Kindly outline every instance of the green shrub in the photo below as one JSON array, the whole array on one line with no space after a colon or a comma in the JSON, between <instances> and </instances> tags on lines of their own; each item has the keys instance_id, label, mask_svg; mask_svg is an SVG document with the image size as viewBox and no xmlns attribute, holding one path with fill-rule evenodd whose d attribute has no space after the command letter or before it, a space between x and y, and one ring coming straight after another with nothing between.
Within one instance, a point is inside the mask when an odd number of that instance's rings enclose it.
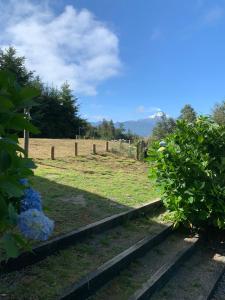
<instances>
[{"instance_id":1,"label":"green shrub","mask_svg":"<svg viewBox=\"0 0 225 300\"><path fill-rule=\"evenodd\" d=\"M21 236L15 232L17 217L17 213L19 212L20 200L23 194L24 186L20 183L20 179L30 176L34 167L32 160L24 157L24 150L19 146L18 137L18 133L23 131L25 129L31 132L37 132L37 129L27 120L23 110L26 106L27 109L33 103L32 101L33 97L37 96L38 92L30 87L23 87L19 86L15 78L11 73L0 71L0 235L9 256L16 256L18 253L18 247L25 245L25 242Z\"/></svg>"},{"instance_id":2,"label":"green shrub","mask_svg":"<svg viewBox=\"0 0 225 300\"><path fill-rule=\"evenodd\" d=\"M225 126L220 126L208 117L199 117L192 125L183 120L177 121L177 126L175 132L166 138L166 146L161 148L158 141L149 149L150 173L150 177L156 179L157 184L161 186L163 190L163 202L170 212L170 215L176 226L181 223L191 227L204 228L211 226L223 229L225 228Z\"/></svg>"}]
</instances>

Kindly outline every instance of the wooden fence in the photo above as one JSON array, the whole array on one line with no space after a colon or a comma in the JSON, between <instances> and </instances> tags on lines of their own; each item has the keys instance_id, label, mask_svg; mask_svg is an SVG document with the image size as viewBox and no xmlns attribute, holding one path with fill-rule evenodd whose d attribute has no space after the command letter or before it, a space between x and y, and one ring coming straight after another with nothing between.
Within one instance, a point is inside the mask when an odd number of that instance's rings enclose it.
<instances>
[{"instance_id":1,"label":"wooden fence","mask_svg":"<svg viewBox=\"0 0 225 300\"><path fill-rule=\"evenodd\" d=\"M117 141L89 140L85 140L60 139L41 139L31 138L29 142L29 156L33 158L50 158L53 160L57 158L76 156L96 155L110 152L122 156L129 157L135 159L142 160L145 156L146 149L146 145L144 141L142 141L136 144L133 144L129 141L125 141L121 140ZM20 140L21 145L23 145L23 139Z\"/></svg>"}]
</instances>

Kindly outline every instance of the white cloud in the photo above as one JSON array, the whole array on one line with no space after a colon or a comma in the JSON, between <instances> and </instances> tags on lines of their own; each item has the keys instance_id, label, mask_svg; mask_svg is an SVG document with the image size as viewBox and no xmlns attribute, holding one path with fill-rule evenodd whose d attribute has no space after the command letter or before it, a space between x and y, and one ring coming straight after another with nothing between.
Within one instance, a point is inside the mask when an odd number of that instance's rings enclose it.
<instances>
[{"instance_id":1,"label":"white cloud","mask_svg":"<svg viewBox=\"0 0 225 300\"><path fill-rule=\"evenodd\" d=\"M151 113L160 112L161 110L160 108L156 107L146 107L142 105L141 105L137 107L136 111L139 113Z\"/></svg>"},{"instance_id":2,"label":"white cloud","mask_svg":"<svg viewBox=\"0 0 225 300\"><path fill-rule=\"evenodd\" d=\"M153 119L162 117L164 113L161 111L159 111L149 116L150 119Z\"/></svg>"},{"instance_id":3,"label":"white cloud","mask_svg":"<svg viewBox=\"0 0 225 300\"><path fill-rule=\"evenodd\" d=\"M36 4L30 0L12 0L8 1L0 0L0 26L1 30L0 43L0 47L15 46L20 55L24 55L27 59L26 63L28 68L35 71L41 76L43 80L51 84L60 85L67 80L75 91L80 94L93 95L97 93L96 89L99 83L119 73L121 66L119 55L118 37L103 23L96 19L94 15L86 9L78 11L72 6L66 6L63 12L57 15L47 2L43 0Z\"/></svg>"},{"instance_id":4,"label":"white cloud","mask_svg":"<svg viewBox=\"0 0 225 300\"><path fill-rule=\"evenodd\" d=\"M159 108L156 112L148 116L148 118L153 119L161 118L164 114L168 119L170 116L164 112L160 109Z\"/></svg>"}]
</instances>

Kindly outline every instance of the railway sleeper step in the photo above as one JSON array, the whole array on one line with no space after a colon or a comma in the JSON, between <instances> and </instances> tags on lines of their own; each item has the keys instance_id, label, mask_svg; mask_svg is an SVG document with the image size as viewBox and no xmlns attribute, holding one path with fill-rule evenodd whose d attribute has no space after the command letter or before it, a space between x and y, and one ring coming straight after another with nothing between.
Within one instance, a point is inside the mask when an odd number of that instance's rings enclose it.
<instances>
[{"instance_id":1,"label":"railway sleeper step","mask_svg":"<svg viewBox=\"0 0 225 300\"><path fill-rule=\"evenodd\" d=\"M158 244L153 247L142 256L135 260L123 271L119 275L109 282L88 299L93 300L105 300L103 299L111 300L144 299L148 299L152 294L163 286L177 270L180 264L184 261L194 252L199 241L200 240L196 237L185 238L183 234L179 232L174 232L170 235L169 235Z\"/></svg>"},{"instance_id":2,"label":"railway sleeper step","mask_svg":"<svg viewBox=\"0 0 225 300\"><path fill-rule=\"evenodd\" d=\"M164 286L161 290L156 292L150 299L157 300L175 300L179 299L190 300L196 299L201 300L210 300L208 299L224 300L224 286L223 289L223 294L222 298L214 298L213 295L220 279L224 272L225 262L225 258L224 254L222 254L209 247L205 244L201 244L197 249L197 251L185 262L181 265L178 271L175 276L170 278L170 279Z\"/></svg>"},{"instance_id":3,"label":"railway sleeper step","mask_svg":"<svg viewBox=\"0 0 225 300\"><path fill-rule=\"evenodd\" d=\"M93 294L100 288L109 281L116 276L133 261L138 258L142 256L152 248L159 244L171 234L173 230L172 225L168 225L156 235L152 237L152 235L146 237L118 255L108 261L92 272L88 274L82 279L79 281L74 283L59 299L62 300L68 300L75 299L77 300L82 299L86 299Z\"/></svg>"},{"instance_id":4,"label":"railway sleeper step","mask_svg":"<svg viewBox=\"0 0 225 300\"><path fill-rule=\"evenodd\" d=\"M162 207L162 203L158 198L156 200L150 203L138 208L134 209L108 217L96 222L92 223L68 233L54 238L33 248L32 251L23 252L16 258L12 258L5 260L0 261L0 272L3 273L21 270L27 266L34 264L57 252L77 243L94 234L100 233L120 225L129 220L134 219L139 217L153 212L161 207Z\"/></svg>"}]
</instances>

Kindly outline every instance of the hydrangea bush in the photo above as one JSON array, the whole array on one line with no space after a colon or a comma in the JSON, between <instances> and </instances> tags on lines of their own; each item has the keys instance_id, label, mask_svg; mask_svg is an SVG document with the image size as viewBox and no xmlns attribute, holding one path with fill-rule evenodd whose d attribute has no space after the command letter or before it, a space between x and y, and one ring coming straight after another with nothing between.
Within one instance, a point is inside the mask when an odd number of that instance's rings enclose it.
<instances>
[{"instance_id":1,"label":"hydrangea bush","mask_svg":"<svg viewBox=\"0 0 225 300\"><path fill-rule=\"evenodd\" d=\"M29 209L37 209L38 211L42 211L42 203L40 194L32 188L29 187L24 190L24 195L21 201L20 207L20 211L23 212Z\"/></svg>"},{"instance_id":2,"label":"hydrangea bush","mask_svg":"<svg viewBox=\"0 0 225 300\"><path fill-rule=\"evenodd\" d=\"M21 179L20 182L27 187L24 191L24 194L21 200L20 205L20 213L17 220L18 227L22 234L27 238L36 240L43 241L47 240L50 235L51 235L54 228L54 222L44 215L42 208L42 202L40 194L32 188L27 186L29 185L27 179Z\"/></svg>"},{"instance_id":3,"label":"hydrangea bush","mask_svg":"<svg viewBox=\"0 0 225 300\"><path fill-rule=\"evenodd\" d=\"M18 225L20 229L20 230L26 238L43 241L47 240L52 232L54 227L54 222L47 217L46 217L42 211L35 209L29 209L19 214L18 220Z\"/></svg>"},{"instance_id":4,"label":"hydrangea bush","mask_svg":"<svg viewBox=\"0 0 225 300\"><path fill-rule=\"evenodd\" d=\"M163 199L164 203L170 212L170 216L176 225L181 223L190 227L205 229L209 227L213 227L225 229L225 127L217 125L211 118L201 116L192 125L183 120L178 120L174 133L169 136L162 143L157 142L149 149L150 177L155 179L157 184L163 189Z\"/></svg>"},{"instance_id":5,"label":"hydrangea bush","mask_svg":"<svg viewBox=\"0 0 225 300\"><path fill-rule=\"evenodd\" d=\"M23 130L27 130L33 133L38 133L37 129L32 125L23 112L24 108L28 108L34 104L33 99L37 96L39 92L31 87L20 87L14 76L10 72L0 71L0 236L4 247L8 256L16 257L19 253L18 249L27 247L27 242L23 237L31 238L35 237L44 241L53 228L53 222L43 215L40 195L30 187L26 178L33 174L32 170L35 166L31 159L26 158L24 151L19 145L18 134L23 132ZM27 221L27 228L32 224L30 230L24 230L23 214L30 216L30 223ZM34 210L39 212L39 219L31 213L26 213L30 210ZM35 233L31 233L34 227L36 223ZM16 228L20 228L21 234L17 232ZM40 230L40 234L37 234L38 227Z\"/></svg>"}]
</instances>

